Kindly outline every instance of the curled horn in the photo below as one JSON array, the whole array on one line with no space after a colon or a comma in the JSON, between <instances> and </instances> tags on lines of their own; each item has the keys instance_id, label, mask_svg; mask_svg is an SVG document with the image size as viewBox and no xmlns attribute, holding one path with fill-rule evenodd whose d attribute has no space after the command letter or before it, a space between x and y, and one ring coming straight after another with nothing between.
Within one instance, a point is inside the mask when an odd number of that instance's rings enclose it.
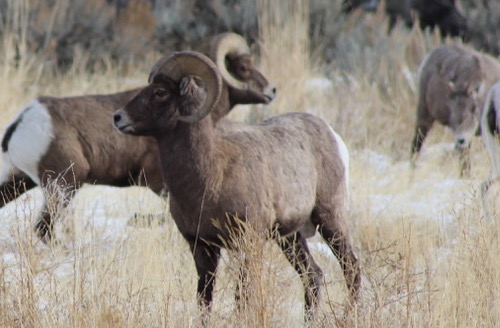
<instances>
[{"instance_id":1,"label":"curled horn","mask_svg":"<svg viewBox=\"0 0 500 328\"><path fill-rule=\"evenodd\" d=\"M159 60L153 67L149 75L148 81L151 83L156 75L162 74L179 84L183 77L190 75L194 75L200 77L204 82L207 89L207 96L201 108L193 115L179 117L179 120L190 123L200 120L210 113L217 103L220 97L222 88L222 79L215 64L207 57L199 52L189 51L175 52L168 55Z\"/></svg>"},{"instance_id":2,"label":"curled horn","mask_svg":"<svg viewBox=\"0 0 500 328\"><path fill-rule=\"evenodd\" d=\"M208 48L206 53L209 54L210 58L213 58L218 68L223 79L233 88L243 90L248 88L247 84L237 79L228 72L226 65L226 57L228 54L243 55L250 55L250 49L245 39L240 35L233 33L223 33L209 40Z\"/></svg>"}]
</instances>

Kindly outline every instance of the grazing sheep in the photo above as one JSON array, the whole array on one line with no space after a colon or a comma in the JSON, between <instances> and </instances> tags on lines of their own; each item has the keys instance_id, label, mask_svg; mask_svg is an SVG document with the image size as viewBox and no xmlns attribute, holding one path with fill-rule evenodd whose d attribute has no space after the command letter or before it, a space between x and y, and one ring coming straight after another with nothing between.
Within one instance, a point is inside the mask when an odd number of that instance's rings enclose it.
<instances>
[{"instance_id":1,"label":"grazing sheep","mask_svg":"<svg viewBox=\"0 0 500 328\"><path fill-rule=\"evenodd\" d=\"M196 52L180 52L164 57L151 69L149 85L114 115L114 126L125 134L154 137L158 144L165 182L169 190L170 210L177 227L190 246L199 277L197 291L203 305L210 307L216 271L221 247L234 247L230 242L232 233L239 231L238 219L245 222L258 232L267 235L276 230L281 238L279 243L287 257L304 280L306 314L311 314L318 300L322 272L308 250L306 239L318 231L340 262L352 300L357 298L361 282L359 265L349 238L347 226L348 184L348 151L342 139L320 118L308 113L290 113L274 117L253 125L224 121L214 126L210 114L218 101L221 81L215 65L206 57Z\"/></svg>"},{"instance_id":2,"label":"grazing sheep","mask_svg":"<svg viewBox=\"0 0 500 328\"><path fill-rule=\"evenodd\" d=\"M491 184L500 179L500 82L496 82L490 90L487 97L481 119L481 125L482 139L490 157L491 163L491 170L488 177L481 185L481 196L486 218L491 220L491 215L489 212L486 202L486 194Z\"/></svg>"},{"instance_id":3,"label":"grazing sheep","mask_svg":"<svg viewBox=\"0 0 500 328\"><path fill-rule=\"evenodd\" d=\"M52 197L60 206L67 206L77 189L84 183L118 186L147 185L156 193L160 195L164 185L159 164L157 147L154 139L146 137L138 139L122 135L110 128L109 118L116 109L121 107L141 89L137 89L109 95L90 95L67 98L39 97L28 104L17 118L7 128L2 141L3 161L3 177L0 181L1 207L37 185L44 187L45 199L50 199L53 188L48 188L50 181L56 180L63 190L63 202L57 197ZM269 103L274 98L276 90L252 64L248 45L241 36L231 33L225 33L208 39L202 46L210 49L209 56L216 56L224 81L221 100L212 113L213 121L217 122L237 104ZM52 238L53 220L45 205L35 227L36 232L46 242Z\"/></svg>"},{"instance_id":4,"label":"grazing sheep","mask_svg":"<svg viewBox=\"0 0 500 328\"><path fill-rule=\"evenodd\" d=\"M481 113L488 90L495 81L500 78L500 63L491 56L477 52L467 46L456 44L443 45L430 52L424 59L419 68L419 90L416 126L411 148L412 160L414 162L430 129L435 121L451 128L455 138L455 145L460 154L461 168L461 175L468 173L470 166L468 155L468 151L472 137L478 130Z\"/></svg>"}]
</instances>

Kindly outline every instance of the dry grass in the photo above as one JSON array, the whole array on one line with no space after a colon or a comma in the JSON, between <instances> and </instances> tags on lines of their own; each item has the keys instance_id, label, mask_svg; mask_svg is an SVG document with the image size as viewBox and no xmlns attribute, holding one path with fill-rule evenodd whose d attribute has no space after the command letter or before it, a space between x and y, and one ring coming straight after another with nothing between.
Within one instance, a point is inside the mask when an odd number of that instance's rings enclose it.
<instances>
[{"instance_id":1,"label":"dry grass","mask_svg":"<svg viewBox=\"0 0 500 328\"><path fill-rule=\"evenodd\" d=\"M473 171L470 179L458 179L458 162L450 148L451 134L437 125L426 142L416 170L412 172L408 163L409 144L412 136L416 98L415 89L416 68L423 55L438 42L436 36L397 28L390 37L385 34L385 18L380 14L339 22L337 60L332 63L321 63L310 47L305 31L307 24L307 2L298 0L293 6L280 1L260 0L259 5L262 55L260 61L261 68L279 88L278 99L266 108L236 110L233 119L252 120L293 110L313 112L323 117L341 134L351 150L351 222L352 236L362 264L363 276L362 302L355 311L345 311L346 292L343 277L337 261L317 236L309 241L312 252L325 273L325 285L318 314L311 327L497 327L500 320L500 298L499 221L484 222L478 199L478 184L487 175L489 164L479 138L473 145ZM0 327L201 327L195 296L196 278L194 266L187 246L168 217L164 225L143 227L126 225L131 213L166 212L165 205L147 189L129 188L87 187L82 190L57 224L61 245L50 248L40 243L32 233L32 226L40 204L41 190L33 191L0 210ZM251 256L249 305L242 311L236 311L234 299L239 254L224 253L218 275L213 312L208 327L303 327L301 282L277 247L250 234L242 245ZM136 67L103 66L103 70L93 74L85 71L85 53L80 54L81 61L63 75L44 69L44 60L21 48L22 60L16 62L13 43L8 34L0 43L0 106L3 110L0 125L5 127L23 104L38 94L61 95L114 92L145 83L148 69L157 57L153 54ZM498 199L500 187L494 187L488 199L493 204ZM22 17L27 8L18 6L19 25L27 24Z\"/></svg>"}]
</instances>

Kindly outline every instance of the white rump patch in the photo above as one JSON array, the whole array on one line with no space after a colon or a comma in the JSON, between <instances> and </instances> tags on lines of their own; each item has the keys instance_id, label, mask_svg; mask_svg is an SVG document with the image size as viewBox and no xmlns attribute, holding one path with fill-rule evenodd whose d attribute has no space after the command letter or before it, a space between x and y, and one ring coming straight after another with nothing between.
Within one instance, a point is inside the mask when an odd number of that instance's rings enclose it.
<instances>
[{"instance_id":1,"label":"white rump patch","mask_svg":"<svg viewBox=\"0 0 500 328\"><path fill-rule=\"evenodd\" d=\"M7 153L4 153L4 158L7 157L12 165L29 176L35 182L40 185L38 170L38 166L41 159L47 151L50 144L54 137L53 132L53 126L52 119L48 111L46 106L35 99L28 104L20 115L21 119L10 139Z\"/></svg>"},{"instance_id":2,"label":"white rump patch","mask_svg":"<svg viewBox=\"0 0 500 328\"><path fill-rule=\"evenodd\" d=\"M346 186L348 187L349 185L349 154L348 149L345 143L341 137L330 127L331 131L335 138L338 145L338 148L341 159L344 165L345 171Z\"/></svg>"}]
</instances>

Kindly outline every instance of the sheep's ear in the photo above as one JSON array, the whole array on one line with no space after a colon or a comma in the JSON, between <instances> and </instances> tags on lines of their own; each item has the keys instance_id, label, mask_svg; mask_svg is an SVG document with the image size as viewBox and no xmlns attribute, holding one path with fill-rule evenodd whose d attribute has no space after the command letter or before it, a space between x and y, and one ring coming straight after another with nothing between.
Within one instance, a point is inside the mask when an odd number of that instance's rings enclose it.
<instances>
[{"instance_id":1,"label":"sheep's ear","mask_svg":"<svg viewBox=\"0 0 500 328\"><path fill-rule=\"evenodd\" d=\"M487 87L485 82L483 81L482 81L479 86L475 92L476 96L480 96L481 95L486 94L487 90L486 89Z\"/></svg>"},{"instance_id":2,"label":"sheep's ear","mask_svg":"<svg viewBox=\"0 0 500 328\"><path fill-rule=\"evenodd\" d=\"M151 76L153 80L157 74L164 74L173 80L178 82L177 84L180 95L181 89L183 94L179 100L181 101L180 106L189 105L187 94L194 97L190 100L197 99L201 96L200 90L203 90L203 101L196 115L181 116L178 120L185 121L194 121L199 120L209 114L211 110L215 107L220 97L222 90L222 79L215 64L207 57L201 53L189 51L177 52L162 58L155 65L151 71ZM191 112L191 108L184 107L187 111ZM186 82L180 83L184 78L187 78Z\"/></svg>"},{"instance_id":3,"label":"sheep's ear","mask_svg":"<svg viewBox=\"0 0 500 328\"><path fill-rule=\"evenodd\" d=\"M476 70L480 71L482 69L480 60L479 60L478 56L474 56L476 55L472 56L472 62Z\"/></svg>"},{"instance_id":4,"label":"sheep's ear","mask_svg":"<svg viewBox=\"0 0 500 328\"><path fill-rule=\"evenodd\" d=\"M185 122L192 123L197 121L204 117L207 113L200 111L200 109L204 103L207 97L207 92L204 81L200 77L192 75L190 75L182 78L179 84L179 93L182 99L181 111L190 111L189 113L185 112L181 114L184 116L179 117L180 120Z\"/></svg>"}]
</instances>

